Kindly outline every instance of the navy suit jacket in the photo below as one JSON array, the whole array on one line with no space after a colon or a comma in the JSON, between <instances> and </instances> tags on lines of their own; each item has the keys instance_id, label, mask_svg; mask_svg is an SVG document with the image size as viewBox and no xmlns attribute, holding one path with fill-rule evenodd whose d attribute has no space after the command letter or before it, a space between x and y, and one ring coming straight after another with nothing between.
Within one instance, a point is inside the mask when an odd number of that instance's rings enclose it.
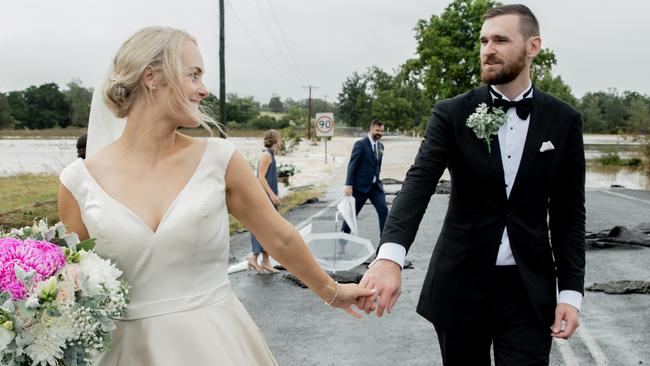
<instances>
[{"instance_id":1,"label":"navy suit jacket","mask_svg":"<svg viewBox=\"0 0 650 366\"><path fill-rule=\"evenodd\" d=\"M372 145L368 136L365 137L355 142L351 155L348 167L346 182L346 186L352 186L354 191L363 193L367 193L371 188L373 181L373 177L377 174L377 183L383 192L383 187L379 177L384 148L381 142L377 142L378 153L379 157L377 159L373 151Z\"/></svg>"}]
</instances>

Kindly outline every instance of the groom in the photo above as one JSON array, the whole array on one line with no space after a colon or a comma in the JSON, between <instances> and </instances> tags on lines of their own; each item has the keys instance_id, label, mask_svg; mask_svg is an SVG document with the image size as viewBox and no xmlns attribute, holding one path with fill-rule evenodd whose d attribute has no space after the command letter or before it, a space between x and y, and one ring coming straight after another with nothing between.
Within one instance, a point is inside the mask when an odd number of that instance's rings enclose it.
<instances>
[{"instance_id":1,"label":"groom","mask_svg":"<svg viewBox=\"0 0 650 366\"><path fill-rule=\"evenodd\" d=\"M522 5L507 5L488 10L480 34L481 77L486 85L437 104L426 130L424 141L389 214L376 260L361 281L361 286L378 290L378 303L368 299L362 305L367 312L376 309L380 317L386 309L390 312L400 293L401 267L438 181L446 167L450 171L452 186L447 213L431 259L416 311L434 324L445 365L490 365L490 349L492 344L496 365L548 365L552 337L569 338L577 327L583 292L585 264L584 241L585 230L584 183L585 169L581 117L572 107L533 86L530 79L531 63L542 47L538 23L531 10ZM501 108L507 113L496 135L489 138L490 149L465 123L481 103Z\"/></svg>"}]
</instances>

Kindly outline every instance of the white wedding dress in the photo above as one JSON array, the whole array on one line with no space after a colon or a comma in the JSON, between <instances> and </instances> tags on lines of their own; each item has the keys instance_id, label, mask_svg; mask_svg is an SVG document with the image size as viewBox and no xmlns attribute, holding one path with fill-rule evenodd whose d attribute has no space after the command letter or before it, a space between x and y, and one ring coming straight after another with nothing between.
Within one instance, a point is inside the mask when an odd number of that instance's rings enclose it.
<instances>
[{"instance_id":1,"label":"white wedding dress","mask_svg":"<svg viewBox=\"0 0 650 366\"><path fill-rule=\"evenodd\" d=\"M129 293L130 303L125 317L117 322L110 351L97 362L101 366L123 365L131 366L230 365L234 366L277 365L261 333L233 292L227 276L229 249L229 227L225 188L225 172L235 146L227 140L215 138L208 140L205 152L194 174L170 206L155 232L141 219L125 206L107 194L88 172L81 158L61 171L60 180L74 196L80 206L82 218L91 238L97 238L95 250L98 254L115 262L122 271L131 288Z\"/></svg>"}]
</instances>

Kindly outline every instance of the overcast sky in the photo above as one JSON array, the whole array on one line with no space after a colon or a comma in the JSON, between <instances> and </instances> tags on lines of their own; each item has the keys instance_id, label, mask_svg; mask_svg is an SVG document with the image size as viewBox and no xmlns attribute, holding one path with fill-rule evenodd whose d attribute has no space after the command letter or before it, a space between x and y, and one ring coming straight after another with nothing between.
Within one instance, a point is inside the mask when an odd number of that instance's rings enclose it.
<instances>
[{"instance_id":1,"label":"overcast sky","mask_svg":"<svg viewBox=\"0 0 650 366\"><path fill-rule=\"evenodd\" d=\"M226 0L226 76L228 92L254 96L258 101L267 102L272 94L301 100L307 96L306 85L318 86L311 96L335 100L345 79L355 71L362 72L373 64L390 72L415 54L414 26L418 19L427 19L433 14L440 14L450 1L418 0ZM95 86L106 69L109 61L124 40L140 28L151 25L166 25L184 29L196 36L207 67L206 83L211 91L218 93L218 0L57 0L1 0L0 5L0 92L18 90L48 82L55 82L62 86L74 78L81 79L85 86ZM650 95L650 47L647 40L650 35L650 0L520 0L535 12L540 22L544 46L555 51L558 63L554 71L567 82L578 98L586 92L608 89L631 90Z\"/></svg>"}]
</instances>

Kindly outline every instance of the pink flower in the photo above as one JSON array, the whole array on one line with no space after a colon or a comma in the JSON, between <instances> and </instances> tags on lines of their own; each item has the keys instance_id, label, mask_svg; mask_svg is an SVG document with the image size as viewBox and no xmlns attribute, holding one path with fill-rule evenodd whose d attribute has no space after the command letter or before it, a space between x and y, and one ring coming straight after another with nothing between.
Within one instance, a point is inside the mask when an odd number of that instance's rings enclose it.
<instances>
[{"instance_id":1,"label":"pink flower","mask_svg":"<svg viewBox=\"0 0 650 366\"><path fill-rule=\"evenodd\" d=\"M65 281L69 281L70 282L74 285L74 289L77 290L80 288L79 277L79 273L80 269L78 264L74 263L69 263L66 267L62 274Z\"/></svg>"},{"instance_id":2,"label":"pink flower","mask_svg":"<svg viewBox=\"0 0 650 366\"><path fill-rule=\"evenodd\" d=\"M33 278L35 283L45 280L59 271L65 264L65 257L63 251L57 246L45 241L27 240L23 241L12 238L0 238L0 290L9 292L14 300L24 299L28 295L28 291L20 281L16 278L15 271L15 265L28 272L34 270L35 274Z\"/></svg>"}]
</instances>

